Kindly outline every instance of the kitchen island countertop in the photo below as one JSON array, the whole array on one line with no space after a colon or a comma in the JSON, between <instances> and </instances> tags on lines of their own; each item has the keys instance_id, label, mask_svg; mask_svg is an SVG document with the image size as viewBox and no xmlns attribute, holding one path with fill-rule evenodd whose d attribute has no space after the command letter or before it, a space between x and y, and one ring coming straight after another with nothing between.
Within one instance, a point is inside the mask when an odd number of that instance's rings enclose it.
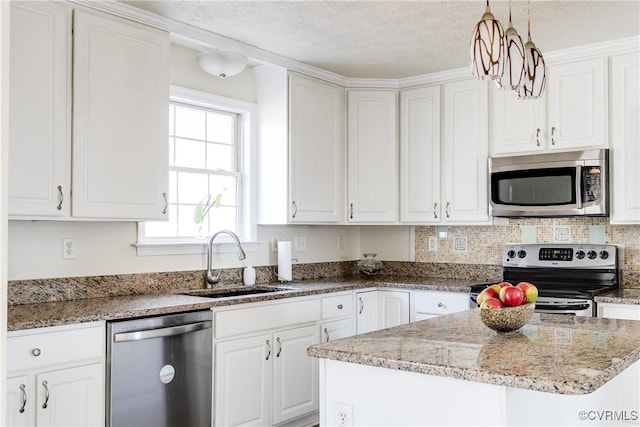
<instances>
[{"instance_id":1,"label":"kitchen island countertop","mask_svg":"<svg viewBox=\"0 0 640 427\"><path fill-rule=\"evenodd\" d=\"M103 320L123 319L188 311L208 309L214 307L257 302L375 287L457 292L468 293L469 286L477 282L467 280L443 278L397 277L370 277L354 276L350 277L290 282L284 284L274 283L273 286L284 286L291 289L270 293L212 299L204 297L182 295L181 292L193 292L194 289L182 290L169 294L154 294L126 295L29 304L8 305L8 327L9 331ZM216 289L235 289L244 286L236 284L216 287Z\"/></svg>"},{"instance_id":2,"label":"kitchen island countertop","mask_svg":"<svg viewBox=\"0 0 640 427\"><path fill-rule=\"evenodd\" d=\"M640 359L639 321L579 317L537 313L518 333L498 334L482 324L477 308L396 327L312 346L308 350L309 355L318 358L391 369L544 392L575 395L591 393Z\"/></svg>"}]
</instances>

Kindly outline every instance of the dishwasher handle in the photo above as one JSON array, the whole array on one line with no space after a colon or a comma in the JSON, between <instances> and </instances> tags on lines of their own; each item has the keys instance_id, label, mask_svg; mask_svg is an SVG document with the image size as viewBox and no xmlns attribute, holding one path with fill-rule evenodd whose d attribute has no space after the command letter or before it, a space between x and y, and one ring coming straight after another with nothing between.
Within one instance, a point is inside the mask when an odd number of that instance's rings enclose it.
<instances>
[{"instance_id":1,"label":"dishwasher handle","mask_svg":"<svg viewBox=\"0 0 640 427\"><path fill-rule=\"evenodd\" d=\"M183 334L211 328L211 321L204 321L202 322L192 323L183 325L161 328L119 333L114 334L113 338L114 342L120 342L137 341L147 339L180 335Z\"/></svg>"}]
</instances>

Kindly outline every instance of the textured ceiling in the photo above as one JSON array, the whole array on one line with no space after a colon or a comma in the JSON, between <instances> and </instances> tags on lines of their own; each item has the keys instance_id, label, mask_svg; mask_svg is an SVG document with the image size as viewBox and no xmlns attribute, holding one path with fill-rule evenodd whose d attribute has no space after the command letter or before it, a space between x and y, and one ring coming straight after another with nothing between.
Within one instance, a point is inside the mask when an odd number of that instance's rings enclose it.
<instances>
[{"instance_id":1,"label":"textured ceiling","mask_svg":"<svg viewBox=\"0 0 640 427\"><path fill-rule=\"evenodd\" d=\"M473 27L483 14L486 4L483 0L467 1L314 1L132 1L126 0L126 4L203 29L284 57L352 78L402 78L466 66L468 62L468 46ZM531 25L532 39L543 53L598 42L640 35L640 2L636 0L622 1L539 0L531 2ZM520 0L512 0L513 25L526 41L527 2ZM509 3L503 0L490 2L494 15L507 27Z\"/></svg>"}]
</instances>

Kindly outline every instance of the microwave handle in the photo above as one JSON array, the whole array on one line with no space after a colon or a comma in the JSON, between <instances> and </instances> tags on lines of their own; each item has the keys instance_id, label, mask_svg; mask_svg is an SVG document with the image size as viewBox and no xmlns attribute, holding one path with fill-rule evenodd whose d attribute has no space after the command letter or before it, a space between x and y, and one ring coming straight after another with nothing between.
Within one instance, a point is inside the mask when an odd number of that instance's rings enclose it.
<instances>
[{"instance_id":1,"label":"microwave handle","mask_svg":"<svg viewBox=\"0 0 640 427\"><path fill-rule=\"evenodd\" d=\"M583 171L583 166L579 165L576 168L575 190L576 198L576 209L582 209L583 207L584 192L583 191L584 180Z\"/></svg>"}]
</instances>

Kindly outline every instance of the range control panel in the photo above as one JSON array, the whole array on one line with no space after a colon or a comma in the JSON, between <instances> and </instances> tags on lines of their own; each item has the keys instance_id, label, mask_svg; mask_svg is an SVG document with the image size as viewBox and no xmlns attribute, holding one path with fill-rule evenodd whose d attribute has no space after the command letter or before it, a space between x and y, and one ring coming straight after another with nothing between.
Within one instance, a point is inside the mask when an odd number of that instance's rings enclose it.
<instances>
[{"instance_id":1,"label":"range control panel","mask_svg":"<svg viewBox=\"0 0 640 427\"><path fill-rule=\"evenodd\" d=\"M508 244L503 247L502 262L504 267L554 267L577 268L617 268L617 247L613 245L575 244Z\"/></svg>"}]
</instances>

